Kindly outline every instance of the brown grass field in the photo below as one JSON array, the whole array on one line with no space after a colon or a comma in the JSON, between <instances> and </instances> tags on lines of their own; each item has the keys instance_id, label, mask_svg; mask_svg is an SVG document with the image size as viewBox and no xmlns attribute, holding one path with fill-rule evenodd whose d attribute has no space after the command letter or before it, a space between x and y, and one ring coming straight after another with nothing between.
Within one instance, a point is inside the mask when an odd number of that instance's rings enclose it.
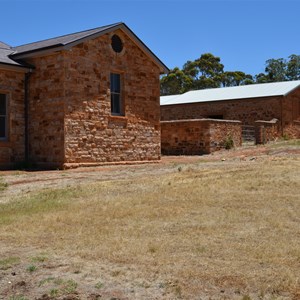
<instances>
[{"instance_id":1,"label":"brown grass field","mask_svg":"<svg viewBox=\"0 0 300 300\"><path fill-rule=\"evenodd\" d=\"M138 166L125 166L50 172L29 172L17 171L1 173L0 226L0 299L16 300L35 299L220 299L252 300L257 299L300 299L300 141L293 141L245 150L233 150L203 157L183 158L164 158L163 163ZM45 182L49 178L50 185L45 186L40 181L42 177ZM68 178L66 186L60 184ZM28 190L27 183L35 187Z\"/></svg>"}]
</instances>

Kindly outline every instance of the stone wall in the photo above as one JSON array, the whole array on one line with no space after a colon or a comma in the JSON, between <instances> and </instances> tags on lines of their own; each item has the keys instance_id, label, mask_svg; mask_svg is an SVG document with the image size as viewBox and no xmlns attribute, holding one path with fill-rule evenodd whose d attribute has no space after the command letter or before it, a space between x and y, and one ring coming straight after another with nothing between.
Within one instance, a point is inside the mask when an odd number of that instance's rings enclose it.
<instances>
[{"instance_id":1,"label":"stone wall","mask_svg":"<svg viewBox=\"0 0 300 300\"><path fill-rule=\"evenodd\" d=\"M256 144L264 144L268 142L276 140L281 134L279 130L279 123L277 119L273 119L270 121L261 121L259 120L255 122L255 138Z\"/></svg>"},{"instance_id":2,"label":"stone wall","mask_svg":"<svg viewBox=\"0 0 300 300\"><path fill-rule=\"evenodd\" d=\"M147 161L160 159L160 139L159 68L122 31L116 32L123 41L124 49L119 55L111 49L111 34L107 34L96 39L90 40L71 48L65 55L65 68L66 78L65 87L66 91L65 112L65 168L84 164L129 161ZM110 92L110 72L115 72L121 74L125 116L115 116L111 115Z\"/></svg>"},{"instance_id":3,"label":"stone wall","mask_svg":"<svg viewBox=\"0 0 300 300\"><path fill-rule=\"evenodd\" d=\"M160 159L160 128L159 79L160 71L158 66L132 41L120 29L117 33L123 41L124 49L121 53L114 52L111 48L111 36L116 32L92 39L72 47L68 50L31 59L27 61L36 67L30 79L30 160L44 167L75 167L81 165L86 165L130 161L151 161ZM113 72L121 74L124 105L124 116L115 116L111 115L110 90L110 74Z\"/></svg>"},{"instance_id":4,"label":"stone wall","mask_svg":"<svg viewBox=\"0 0 300 300\"><path fill-rule=\"evenodd\" d=\"M41 167L61 167L64 161L64 114L65 92L64 85L65 81L64 56L63 52L56 52L55 54L27 59L29 63L36 66L29 80L29 158L31 162Z\"/></svg>"},{"instance_id":5,"label":"stone wall","mask_svg":"<svg viewBox=\"0 0 300 300\"><path fill-rule=\"evenodd\" d=\"M8 98L8 139L5 141L0 141L0 168L6 168L13 167L17 163L23 162L25 159L25 131L24 108L24 73L16 71L8 70L4 70L0 69L0 93L6 94Z\"/></svg>"},{"instance_id":6,"label":"stone wall","mask_svg":"<svg viewBox=\"0 0 300 300\"><path fill-rule=\"evenodd\" d=\"M161 121L161 142L162 154L169 155L199 155L206 154L225 148L226 144L226 139L232 140L235 146L240 146L242 142L242 135L241 122L235 121L204 119L192 119L188 120Z\"/></svg>"},{"instance_id":7,"label":"stone wall","mask_svg":"<svg viewBox=\"0 0 300 300\"><path fill-rule=\"evenodd\" d=\"M242 124L240 121L228 120L208 120L209 124L209 134L210 142L209 153L219 150L226 147L226 143L230 143L232 139L234 147L238 147L242 145Z\"/></svg>"},{"instance_id":8,"label":"stone wall","mask_svg":"<svg viewBox=\"0 0 300 300\"><path fill-rule=\"evenodd\" d=\"M161 120L197 119L202 118L206 118L214 116L223 116L223 119L232 120L238 120L242 121L243 125L254 125L255 120L270 120L274 118L281 120L281 97L269 97L267 98L243 99L206 102L202 103L171 105L165 105L161 106Z\"/></svg>"},{"instance_id":9,"label":"stone wall","mask_svg":"<svg viewBox=\"0 0 300 300\"><path fill-rule=\"evenodd\" d=\"M288 136L292 138L300 138L299 120L300 122L300 87L285 96L245 99L227 100L187 104L169 105L161 105L161 120L197 119L217 116L218 118L223 117L223 119L236 120L240 120L245 125L254 125L257 120L269 121L273 119L278 119L278 135ZM266 125L268 129L269 131L269 126Z\"/></svg>"},{"instance_id":10,"label":"stone wall","mask_svg":"<svg viewBox=\"0 0 300 300\"><path fill-rule=\"evenodd\" d=\"M282 134L285 136L292 138L300 138L300 88L298 88L286 96L283 100L283 119L282 123L283 130Z\"/></svg>"},{"instance_id":11,"label":"stone wall","mask_svg":"<svg viewBox=\"0 0 300 300\"><path fill-rule=\"evenodd\" d=\"M300 120L294 120L294 121L285 127L284 132L284 137L289 138L295 138L300 139Z\"/></svg>"}]
</instances>

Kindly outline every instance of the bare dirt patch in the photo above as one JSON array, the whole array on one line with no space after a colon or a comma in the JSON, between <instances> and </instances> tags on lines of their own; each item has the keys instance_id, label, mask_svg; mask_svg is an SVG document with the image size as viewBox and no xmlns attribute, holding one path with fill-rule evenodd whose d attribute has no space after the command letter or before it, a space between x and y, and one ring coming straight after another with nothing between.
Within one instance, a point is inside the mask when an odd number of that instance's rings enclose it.
<instances>
[{"instance_id":1,"label":"bare dirt patch","mask_svg":"<svg viewBox=\"0 0 300 300\"><path fill-rule=\"evenodd\" d=\"M20 300L31 299L235 299L243 300L258 299L300 299L300 285L299 218L300 150L299 141L275 143L265 146L244 148L218 152L212 155L200 156L163 157L161 164L83 168L64 171L49 171L29 172L19 171L1 172L2 181L8 186L1 191L0 220L0 299Z\"/></svg>"}]
</instances>

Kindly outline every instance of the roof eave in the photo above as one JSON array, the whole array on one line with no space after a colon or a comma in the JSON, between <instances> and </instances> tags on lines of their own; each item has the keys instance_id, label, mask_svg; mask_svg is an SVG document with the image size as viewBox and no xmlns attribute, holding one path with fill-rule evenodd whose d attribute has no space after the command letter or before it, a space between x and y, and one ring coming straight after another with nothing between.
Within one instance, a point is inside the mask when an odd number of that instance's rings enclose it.
<instances>
[{"instance_id":1,"label":"roof eave","mask_svg":"<svg viewBox=\"0 0 300 300\"><path fill-rule=\"evenodd\" d=\"M27 52L17 53L17 52L10 55L12 58L17 59L31 58L32 57L44 55L59 51L63 50L65 48L63 44L59 43L61 44L58 44L46 47L40 48L35 50L25 51Z\"/></svg>"},{"instance_id":2,"label":"roof eave","mask_svg":"<svg viewBox=\"0 0 300 300\"><path fill-rule=\"evenodd\" d=\"M294 91L300 87L300 84L299 84L293 88L281 96L286 96Z\"/></svg>"},{"instance_id":3,"label":"roof eave","mask_svg":"<svg viewBox=\"0 0 300 300\"><path fill-rule=\"evenodd\" d=\"M178 103L164 103L159 105L162 106L167 106L180 105L191 104L208 103L215 102L230 101L234 101L239 100L237 101L252 99L273 98L271 97L283 97L286 95L280 94L276 95L265 96L247 97L239 98L221 99L208 100L192 101L194 102L189 101ZM286 96L288 94L287 92Z\"/></svg>"},{"instance_id":4,"label":"roof eave","mask_svg":"<svg viewBox=\"0 0 300 300\"><path fill-rule=\"evenodd\" d=\"M103 35L119 29L123 30L140 48L142 48L145 53L158 65L160 70L160 74L165 74L169 72L168 68L138 37L129 29L126 24L122 23L117 23L117 24L99 32L91 34L82 38L63 44L61 43L54 45L33 50L28 51L20 53L16 53L11 55L14 59L20 59L49 54L55 51L68 50L73 47L90 39L99 37Z\"/></svg>"},{"instance_id":5,"label":"roof eave","mask_svg":"<svg viewBox=\"0 0 300 300\"><path fill-rule=\"evenodd\" d=\"M97 33L92 34L83 38L75 40L64 45L64 49L68 50L74 46L75 46L92 38L96 38L119 29L123 30L137 45L138 46L143 49L146 54L153 60L158 65L160 70L160 74L165 74L169 73L169 70L167 66L149 49L134 33L125 23L117 23L117 24L110 27Z\"/></svg>"},{"instance_id":6,"label":"roof eave","mask_svg":"<svg viewBox=\"0 0 300 300\"><path fill-rule=\"evenodd\" d=\"M122 23L122 28L132 39L138 46L144 50L144 52L154 60L160 68L160 74L165 74L169 73L170 70L169 69L152 51L147 47L141 39L137 37L134 33L126 24Z\"/></svg>"},{"instance_id":7,"label":"roof eave","mask_svg":"<svg viewBox=\"0 0 300 300\"><path fill-rule=\"evenodd\" d=\"M12 64L1 62L0 63L0 69L9 70L15 71L22 72L26 73L31 72L32 68L28 67L29 66L24 66Z\"/></svg>"}]
</instances>

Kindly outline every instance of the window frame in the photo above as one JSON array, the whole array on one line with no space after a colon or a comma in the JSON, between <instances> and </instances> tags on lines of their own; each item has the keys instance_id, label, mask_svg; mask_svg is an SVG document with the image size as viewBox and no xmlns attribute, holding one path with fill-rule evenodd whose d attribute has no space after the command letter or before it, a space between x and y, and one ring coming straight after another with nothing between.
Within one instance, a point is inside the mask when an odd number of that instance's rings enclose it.
<instances>
[{"instance_id":1,"label":"window frame","mask_svg":"<svg viewBox=\"0 0 300 300\"><path fill-rule=\"evenodd\" d=\"M123 75L119 72L112 71L110 74L110 97L111 111L111 115L116 116L123 116L125 115L124 110L123 88ZM116 86L113 84L114 82L113 76L118 76L119 80ZM114 97L118 97L118 105L114 105L115 101ZM120 109L115 109L118 108Z\"/></svg>"},{"instance_id":2,"label":"window frame","mask_svg":"<svg viewBox=\"0 0 300 300\"><path fill-rule=\"evenodd\" d=\"M8 105L9 98L7 93L0 91L0 95L4 95L5 103L5 114L1 114L1 111L0 114L0 118L2 118L3 117L5 121L4 123L5 125L5 136L1 137L0 135L0 141L8 141L8 134L9 130L8 125L9 125L8 118L9 118ZM1 102L1 98L0 100Z\"/></svg>"}]
</instances>

